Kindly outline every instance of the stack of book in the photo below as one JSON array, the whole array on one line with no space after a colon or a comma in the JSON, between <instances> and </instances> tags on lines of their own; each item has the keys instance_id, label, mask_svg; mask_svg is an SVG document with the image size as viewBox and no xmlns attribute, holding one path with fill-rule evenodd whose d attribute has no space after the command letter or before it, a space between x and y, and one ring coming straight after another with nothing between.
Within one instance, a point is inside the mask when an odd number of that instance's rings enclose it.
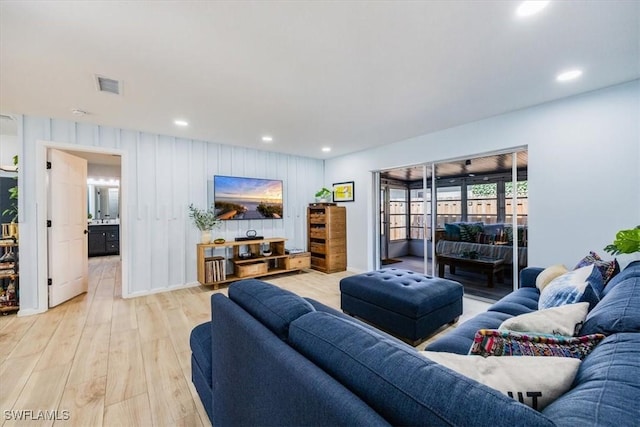
<instances>
[{"instance_id":1,"label":"stack of book","mask_svg":"<svg viewBox=\"0 0 640 427\"><path fill-rule=\"evenodd\" d=\"M205 281L208 283L217 282L225 280L226 276L226 258L219 256L214 257L210 257L205 259Z\"/></svg>"}]
</instances>

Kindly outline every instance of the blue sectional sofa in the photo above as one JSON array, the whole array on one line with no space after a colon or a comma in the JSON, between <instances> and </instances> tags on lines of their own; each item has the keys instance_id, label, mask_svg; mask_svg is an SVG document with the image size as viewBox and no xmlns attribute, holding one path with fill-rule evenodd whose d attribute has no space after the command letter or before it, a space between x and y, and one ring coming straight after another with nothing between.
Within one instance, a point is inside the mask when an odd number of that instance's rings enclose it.
<instances>
[{"instance_id":1,"label":"blue sectional sofa","mask_svg":"<svg viewBox=\"0 0 640 427\"><path fill-rule=\"evenodd\" d=\"M608 335L581 363L571 389L539 412L497 391L424 358L412 347L326 306L257 280L247 280L230 285L228 298L220 294L211 295L212 320L196 327L191 336L193 381L212 422L215 426L292 425L367 425L548 426L607 425L618 426L638 425L640 389L640 260L631 264L608 283L601 300L589 314L580 334L601 333ZM536 310L539 295L534 279L542 269L528 268L521 272L521 288L496 303L485 312L466 322L430 345L427 350L467 354L478 328L496 328L507 318Z\"/></svg>"}]
</instances>

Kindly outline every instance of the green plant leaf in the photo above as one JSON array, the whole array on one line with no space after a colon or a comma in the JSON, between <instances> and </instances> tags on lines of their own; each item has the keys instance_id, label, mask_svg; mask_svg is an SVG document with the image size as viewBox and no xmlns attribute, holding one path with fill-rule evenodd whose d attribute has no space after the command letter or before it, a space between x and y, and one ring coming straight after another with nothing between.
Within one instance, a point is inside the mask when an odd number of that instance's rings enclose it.
<instances>
[{"instance_id":1,"label":"green plant leaf","mask_svg":"<svg viewBox=\"0 0 640 427\"><path fill-rule=\"evenodd\" d=\"M612 255L625 254L629 254L637 252L640 252L640 226L635 227L637 228L626 230L620 230L616 235L614 242L604 248L605 251L611 253Z\"/></svg>"}]
</instances>

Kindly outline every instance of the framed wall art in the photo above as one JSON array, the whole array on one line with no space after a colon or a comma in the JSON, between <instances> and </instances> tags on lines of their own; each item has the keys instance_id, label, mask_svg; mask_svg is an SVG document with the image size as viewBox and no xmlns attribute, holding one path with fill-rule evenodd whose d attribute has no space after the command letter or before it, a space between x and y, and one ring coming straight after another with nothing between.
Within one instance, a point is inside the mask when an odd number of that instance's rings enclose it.
<instances>
[{"instance_id":1,"label":"framed wall art","mask_svg":"<svg viewBox=\"0 0 640 427\"><path fill-rule=\"evenodd\" d=\"M333 202L350 202L354 201L354 181L348 181L350 182L333 183Z\"/></svg>"}]
</instances>

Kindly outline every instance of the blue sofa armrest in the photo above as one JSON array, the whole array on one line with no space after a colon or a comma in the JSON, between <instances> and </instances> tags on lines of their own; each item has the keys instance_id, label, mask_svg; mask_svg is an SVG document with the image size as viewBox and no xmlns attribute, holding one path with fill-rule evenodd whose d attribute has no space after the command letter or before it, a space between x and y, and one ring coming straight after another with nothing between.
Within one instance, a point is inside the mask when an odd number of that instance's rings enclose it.
<instances>
[{"instance_id":1,"label":"blue sofa armrest","mask_svg":"<svg viewBox=\"0 0 640 427\"><path fill-rule=\"evenodd\" d=\"M536 288L536 279L539 274L544 270L544 268L538 267L528 267L521 270L520 275L519 286L520 288L531 287Z\"/></svg>"}]
</instances>

